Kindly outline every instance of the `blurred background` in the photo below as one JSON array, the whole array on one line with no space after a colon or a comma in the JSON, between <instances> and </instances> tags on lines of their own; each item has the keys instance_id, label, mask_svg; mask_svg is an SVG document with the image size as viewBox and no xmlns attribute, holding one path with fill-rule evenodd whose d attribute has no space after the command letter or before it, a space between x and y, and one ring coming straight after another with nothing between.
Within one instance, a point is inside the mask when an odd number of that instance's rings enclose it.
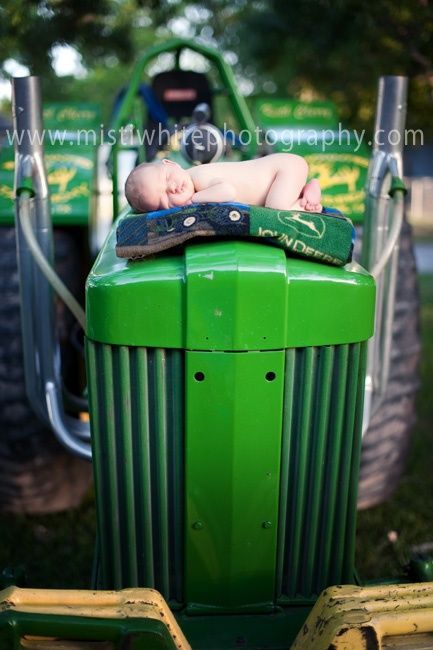
<instances>
[{"instance_id":1,"label":"blurred background","mask_svg":"<svg viewBox=\"0 0 433 650\"><path fill-rule=\"evenodd\" d=\"M44 102L93 101L101 106L101 124L109 124L115 97L128 79L135 61L146 48L176 35L219 48L234 70L241 93L252 103L257 96L277 96L307 101L328 99L335 103L344 126L373 133L378 76L385 74L401 74L410 77L407 129L421 129L423 141L405 148L405 177L408 185L407 214L414 229L422 304L422 385L418 395L418 422L413 436L406 474L390 502L359 514L358 563L362 578L374 578L393 573L404 562L410 547L422 545L433 548L433 478L432 467L433 419L431 395L433 372L433 4L427 0L377 0L373 3L354 0L209 0L204 4L180 0L44 0L3 0L0 7L0 131L11 125L10 77L39 74L43 81ZM88 586L95 531L93 495L91 490L81 508L61 514L38 516L1 514L2 540L0 547L0 566L19 571L24 564L29 586ZM165 68L164 55L154 62L151 74ZM194 53L189 53L191 67L199 71L201 62Z\"/></svg>"},{"instance_id":2,"label":"blurred background","mask_svg":"<svg viewBox=\"0 0 433 650\"><path fill-rule=\"evenodd\" d=\"M409 189L409 217L419 230L432 227L433 191L433 8L429 0L404 0L398 3L386 0L366 4L360 0L300 0L290 3L279 0L210 0L204 4L178 0L100 0L76 3L72 0L3 0L0 9L0 130L10 122L10 77L30 74L42 75L44 102L78 100L101 104L102 123L106 126L112 112L114 98L123 86L137 57L148 47L173 36L190 38L218 48L235 71L241 92L247 97L276 95L309 101L324 99L335 102L342 123L348 128L365 129L367 135L372 132L378 77L382 74L402 74L411 78L407 129L421 129L423 141L406 147L405 174ZM162 56L149 71L153 74L166 65ZM189 62L196 70L200 68L199 56L191 53Z\"/></svg>"}]
</instances>

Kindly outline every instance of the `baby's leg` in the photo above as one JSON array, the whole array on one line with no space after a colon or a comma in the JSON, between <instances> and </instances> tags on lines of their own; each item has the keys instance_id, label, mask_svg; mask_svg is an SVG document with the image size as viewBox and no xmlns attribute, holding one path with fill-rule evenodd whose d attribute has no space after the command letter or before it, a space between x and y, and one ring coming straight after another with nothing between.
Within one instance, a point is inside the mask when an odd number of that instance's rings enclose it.
<instances>
[{"instance_id":1,"label":"baby's leg","mask_svg":"<svg viewBox=\"0 0 433 650\"><path fill-rule=\"evenodd\" d=\"M308 183L307 183L303 189L299 202L301 208L307 211L318 212L322 212L321 197L321 191L319 182L317 179L313 179Z\"/></svg>"},{"instance_id":2,"label":"baby's leg","mask_svg":"<svg viewBox=\"0 0 433 650\"><path fill-rule=\"evenodd\" d=\"M265 203L265 207L283 210L287 210L300 206L296 203L301 194L302 189L305 185L308 173L308 166L305 160L299 156L295 155L288 155L277 172L268 192Z\"/></svg>"}]
</instances>

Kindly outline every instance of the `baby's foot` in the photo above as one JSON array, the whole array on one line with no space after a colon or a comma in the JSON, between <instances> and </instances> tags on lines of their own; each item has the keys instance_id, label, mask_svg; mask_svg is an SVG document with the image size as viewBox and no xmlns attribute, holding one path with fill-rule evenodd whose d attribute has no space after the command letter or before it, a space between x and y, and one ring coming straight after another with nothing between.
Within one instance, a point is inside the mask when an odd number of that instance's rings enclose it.
<instances>
[{"instance_id":1,"label":"baby's foot","mask_svg":"<svg viewBox=\"0 0 433 650\"><path fill-rule=\"evenodd\" d=\"M299 200L299 204L304 210L314 212L322 212L321 197L321 191L318 179L313 179L305 185L301 193L301 196Z\"/></svg>"}]
</instances>

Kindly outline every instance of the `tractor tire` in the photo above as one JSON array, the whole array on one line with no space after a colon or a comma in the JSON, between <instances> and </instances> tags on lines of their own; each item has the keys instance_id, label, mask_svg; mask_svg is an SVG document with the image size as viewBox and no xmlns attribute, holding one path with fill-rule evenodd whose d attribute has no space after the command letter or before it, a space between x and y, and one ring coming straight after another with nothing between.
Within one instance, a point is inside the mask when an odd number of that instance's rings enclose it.
<instances>
[{"instance_id":1,"label":"tractor tire","mask_svg":"<svg viewBox=\"0 0 433 650\"><path fill-rule=\"evenodd\" d=\"M358 497L358 508L362 510L375 506L389 499L397 487L405 468L412 430L416 419L415 399L419 383L420 338L419 301L415 260L412 242L411 226L405 221L402 228L398 266L396 300L389 383L385 397L378 410L373 416L368 429L363 438ZM360 241L355 250L355 258L360 254ZM358 241L363 236L359 232Z\"/></svg>"},{"instance_id":2,"label":"tractor tire","mask_svg":"<svg viewBox=\"0 0 433 650\"><path fill-rule=\"evenodd\" d=\"M3 297L0 309L0 509L7 512L37 514L57 512L78 506L90 487L92 476L91 463L70 454L57 440L51 430L37 419L30 406L26 394L22 350L19 287L15 242L15 228L3 226L0 241L0 292ZM81 281L76 272L78 255L77 238L66 230L55 232L56 270L71 289L75 279ZM58 306L57 310L60 332L65 331L69 325L63 307Z\"/></svg>"}]
</instances>

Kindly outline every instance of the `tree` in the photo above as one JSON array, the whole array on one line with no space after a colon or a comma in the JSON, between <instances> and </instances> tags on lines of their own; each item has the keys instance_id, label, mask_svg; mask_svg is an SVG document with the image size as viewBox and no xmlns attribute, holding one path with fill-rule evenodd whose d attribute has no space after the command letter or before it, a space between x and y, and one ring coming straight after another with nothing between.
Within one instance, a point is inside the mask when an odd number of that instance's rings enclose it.
<instances>
[{"instance_id":1,"label":"tree","mask_svg":"<svg viewBox=\"0 0 433 650\"><path fill-rule=\"evenodd\" d=\"M313 95L334 99L340 107L343 119L354 125L371 126L378 78L381 74L402 74L411 77L409 122L415 127L421 125L433 135L433 7L429 0L377 0L373 3L360 0L298 0L292 3L285 0L238 0L229 4L224 0L209 0L207 6L212 13L213 36L223 48L237 52L240 67L249 74L259 92L275 83L276 90L285 95L297 96L306 91ZM197 24L197 33L207 26Z\"/></svg>"},{"instance_id":2,"label":"tree","mask_svg":"<svg viewBox=\"0 0 433 650\"><path fill-rule=\"evenodd\" d=\"M150 46L155 43L154 34L154 28L151 26L132 27L130 35L132 50L131 60L124 62L119 62L116 57L112 55L88 68L87 75L83 78L75 78L71 76L52 79L42 78L44 102L50 102L58 101L69 102L83 100L100 104L101 110L102 123L108 125L112 112L114 100L121 88L127 83L136 59Z\"/></svg>"},{"instance_id":3,"label":"tree","mask_svg":"<svg viewBox=\"0 0 433 650\"><path fill-rule=\"evenodd\" d=\"M72 0L4 0L0 8L0 61L13 58L28 66L33 74L46 74L51 72L50 50L55 44L70 44L77 47L84 59L96 60L113 53L121 60L127 60L131 53L130 26L133 18L132 3L112 0L87 0L76 3Z\"/></svg>"},{"instance_id":4,"label":"tree","mask_svg":"<svg viewBox=\"0 0 433 650\"><path fill-rule=\"evenodd\" d=\"M145 0L51 0L3 0L0 6L0 78L2 74L2 66L7 59L13 59L28 67L31 73L42 76L44 101L72 101L84 98L88 101L101 102L105 118L109 116L113 99L128 77L133 61L144 49L155 42L155 28L166 23L169 14L173 17L182 6L171 1ZM77 49L88 72L86 78L57 77L52 66L52 47L59 45L72 45ZM8 102L3 103L2 110L9 112ZM9 76L3 69L3 76Z\"/></svg>"},{"instance_id":5,"label":"tree","mask_svg":"<svg viewBox=\"0 0 433 650\"><path fill-rule=\"evenodd\" d=\"M142 28L144 15L146 27L151 24L155 27L164 23L169 15L175 15L177 10L176 2L152 0L65 0L2 0L0 7L0 67L7 59L12 58L29 67L33 74L52 75L51 58L51 49L56 44L68 44L74 46L82 56L84 64L90 67L107 61L124 63L132 61L134 53L133 27Z\"/></svg>"},{"instance_id":6,"label":"tree","mask_svg":"<svg viewBox=\"0 0 433 650\"><path fill-rule=\"evenodd\" d=\"M206 6L185 0L29 0L3 0L0 9L0 65L8 58L15 58L45 79L44 95L70 98L70 89L93 92L93 80L111 90L117 73L121 79L134 57L146 44L169 34L169 29L161 30L175 16L183 13L195 30L195 34L236 55L238 72L252 81L256 92L277 92L285 96L322 97L333 99L339 106L342 119L349 125L364 128L372 126L378 77L382 74L405 74L411 78L408 125L414 128L422 127L428 135L433 135L433 7L430 0L377 0L373 3L355 0L207 0ZM87 80L67 84L57 80L52 70L50 54L53 46L60 43L74 45L82 56L84 65L91 71Z\"/></svg>"}]
</instances>

